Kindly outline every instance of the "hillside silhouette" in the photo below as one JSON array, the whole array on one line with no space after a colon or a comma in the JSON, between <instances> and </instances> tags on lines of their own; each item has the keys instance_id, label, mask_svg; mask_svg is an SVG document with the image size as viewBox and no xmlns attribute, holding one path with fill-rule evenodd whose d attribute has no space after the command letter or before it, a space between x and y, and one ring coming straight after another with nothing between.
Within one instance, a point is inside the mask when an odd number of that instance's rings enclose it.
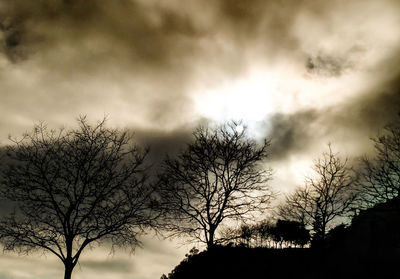
<instances>
[{"instance_id":1,"label":"hillside silhouette","mask_svg":"<svg viewBox=\"0 0 400 279\"><path fill-rule=\"evenodd\" d=\"M350 226L346 228L340 227L331 231L331 237L327 248L336 254L341 253L345 253L348 258L356 259L359 261L367 262L372 260L375 262L389 263L400 257L400 233L399 235L400 226L399 222L400 218L399 205L400 200L398 197L385 203L380 203L369 209L363 210L353 218Z\"/></svg>"},{"instance_id":2,"label":"hillside silhouette","mask_svg":"<svg viewBox=\"0 0 400 279\"><path fill-rule=\"evenodd\" d=\"M167 276L163 275L163 279L204 278L227 278L231 279L240 278L328 278L397 278L399 274L396 263L400 255L399 219L398 200L394 199L384 203L378 204L371 208L360 212L352 221L348 227L340 225L330 231L325 247L312 248L289 248L279 249L258 247L252 248L241 246L220 246L198 253L191 253Z\"/></svg>"}]
</instances>

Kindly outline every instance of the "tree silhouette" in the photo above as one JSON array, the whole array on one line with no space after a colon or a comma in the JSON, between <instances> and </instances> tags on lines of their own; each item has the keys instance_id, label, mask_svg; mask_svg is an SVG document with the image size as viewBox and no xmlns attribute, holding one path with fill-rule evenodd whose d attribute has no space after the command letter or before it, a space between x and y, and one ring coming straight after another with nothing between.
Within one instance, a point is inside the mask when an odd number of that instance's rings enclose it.
<instances>
[{"instance_id":1,"label":"tree silhouette","mask_svg":"<svg viewBox=\"0 0 400 279\"><path fill-rule=\"evenodd\" d=\"M313 178L307 178L305 187L298 187L293 194L287 195L285 203L278 208L278 215L285 219L298 221L303 224L311 226L314 232L313 239L314 243L323 243L327 232L331 223L339 217L345 216L352 210L352 206L357 197L357 193L355 185L357 178L347 165L347 159L343 161L334 153L329 144L329 152L323 153L322 157L318 159L314 162L314 170L317 175Z\"/></svg>"},{"instance_id":2,"label":"tree silhouette","mask_svg":"<svg viewBox=\"0 0 400 279\"><path fill-rule=\"evenodd\" d=\"M140 243L137 238L145 228L153 225L156 217L152 209L151 188L146 185L144 162L147 151L142 151L132 144L132 138L129 132L106 128L104 120L93 126L88 123L84 116L78 119L79 128L68 130L50 130L43 124L35 126L33 132L25 134L21 140L14 140L14 144L7 147L7 163L1 169L1 198L13 202L15 209L13 213L0 220L0 238L5 250L15 250L19 252L27 252L38 249L48 251L56 255L65 265L65 279L69 279L84 249L92 244L104 240L111 241L113 245L125 246L129 245L133 248Z\"/></svg>"},{"instance_id":3,"label":"tree silhouette","mask_svg":"<svg viewBox=\"0 0 400 279\"><path fill-rule=\"evenodd\" d=\"M302 223L296 221L284 220L279 219L275 226L275 230L273 230L275 234L275 238L281 241L285 241L289 245L299 245L302 247L308 243L310 239L310 235L308 230L304 226Z\"/></svg>"},{"instance_id":4,"label":"tree silhouette","mask_svg":"<svg viewBox=\"0 0 400 279\"><path fill-rule=\"evenodd\" d=\"M239 236L241 240L242 240L246 247L251 247L251 241L254 237L255 233L254 226L249 225L245 224L242 224L239 229Z\"/></svg>"},{"instance_id":5,"label":"tree silhouette","mask_svg":"<svg viewBox=\"0 0 400 279\"><path fill-rule=\"evenodd\" d=\"M375 143L376 156L372 160L366 157L362 159L361 178L360 183L362 187L363 199L367 204L368 206L394 199L399 196L400 186L400 115L396 122L391 123L385 127L383 133L379 136L371 140Z\"/></svg>"},{"instance_id":6,"label":"tree silhouette","mask_svg":"<svg viewBox=\"0 0 400 279\"><path fill-rule=\"evenodd\" d=\"M241 221L255 213L265 209L273 195L267 183L271 176L271 171L262 165L263 161L267 156L267 149L270 143L265 140L260 146L246 135L246 129L237 129L238 123L232 122L213 129L204 127L197 128L194 133L194 141L174 159L168 157L165 161L159 182L164 206L169 211L168 220L172 221L168 227L174 234L189 236L207 244L208 249L212 247L219 241L216 237L217 230L220 224L228 220Z\"/></svg>"},{"instance_id":7,"label":"tree silhouette","mask_svg":"<svg viewBox=\"0 0 400 279\"><path fill-rule=\"evenodd\" d=\"M249 247L262 247L266 245L270 246L272 238L272 234L271 233L276 224L271 221L267 219L260 222L254 224L250 224L242 223L238 228L226 227L220 232L219 237L220 243L227 244L232 247L235 243L236 246Z\"/></svg>"},{"instance_id":8,"label":"tree silhouette","mask_svg":"<svg viewBox=\"0 0 400 279\"><path fill-rule=\"evenodd\" d=\"M267 219L264 220L260 222L255 225L255 230L260 240L260 245L263 246L264 246L264 242L266 242L266 246L269 247L271 247L271 243L273 240L273 231L276 224L271 220Z\"/></svg>"}]
</instances>

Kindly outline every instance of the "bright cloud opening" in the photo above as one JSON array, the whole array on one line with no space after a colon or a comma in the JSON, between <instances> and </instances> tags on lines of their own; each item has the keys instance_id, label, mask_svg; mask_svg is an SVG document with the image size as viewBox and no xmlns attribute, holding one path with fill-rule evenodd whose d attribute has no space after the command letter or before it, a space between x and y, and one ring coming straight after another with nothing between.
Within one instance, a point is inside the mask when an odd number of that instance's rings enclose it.
<instances>
[{"instance_id":1,"label":"bright cloud opening","mask_svg":"<svg viewBox=\"0 0 400 279\"><path fill-rule=\"evenodd\" d=\"M214 120L218 122L233 119L239 119L248 122L252 122L261 121L265 116L273 111L273 103L271 92L276 91L274 83L265 72L261 72L238 80L228 80L223 83L219 87L206 89L196 94L194 102L199 114L203 116Z\"/></svg>"}]
</instances>

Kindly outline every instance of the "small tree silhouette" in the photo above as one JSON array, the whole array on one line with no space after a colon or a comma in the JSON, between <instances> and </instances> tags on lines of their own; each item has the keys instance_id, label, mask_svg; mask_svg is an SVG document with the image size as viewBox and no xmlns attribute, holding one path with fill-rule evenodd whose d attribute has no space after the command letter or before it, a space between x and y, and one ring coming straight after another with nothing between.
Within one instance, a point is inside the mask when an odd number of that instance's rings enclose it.
<instances>
[{"instance_id":1,"label":"small tree silhouette","mask_svg":"<svg viewBox=\"0 0 400 279\"><path fill-rule=\"evenodd\" d=\"M334 154L329 144L329 152L323 153L322 157L316 160L314 164L315 177L307 179L305 187L300 187L296 189L294 193L286 196L286 202L278 208L278 215L282 218L288 220L293 220L311 226L314 232L313 239L318 240L318 243L322 243L325 239L326 234L333 221L339 217L344 217L354 209L352 207L357 198L359 193L356 187L357 177L347 165L347 160L341 160L335 152Z\"/></svg>"},{"instance_id":2,"label":"small tree silhouette","mask_svg":"<svg viewBox=\"0 0 400 279\"><path fill-rule=\"evenodd\" d=\"M251 241L254 236L255 232L254 227L250 225L244 224L240 226L239 231L239 236L244 242L246 246L247 247L251 247Z\"/></svg>"},{"instance_id":3,"label":"small tree silhouette","mask_svg":"<svg viewBox=\"0 0 400 279\"><path fill-rule=\"evenodd\" d=\"M267 247L271 247L271 243L273 240L273 232L275 225L276 224L272 221L267 219L256 224L255 228L257 233L260 240L261 246L264 246L264 242L266 242Z\"/></svg>"},{"instance_id":4,"label":"small tree silhouette","mask_svg":"<svg viewBox=\"0 0 400 279\"><path fill-rule=\"evenodd\" d=\"M378 136L372 139L375 145L376 155L373 159L366 157L362 158L362 164L360 184L363 194L363 200L366 204L367 207L393 199L398 198L400 190L400 114L396 121L385 126L384 131ZM399 199L397 199L397 206L400 207Z\"/></svg>"},{"instance_id":5,"label":"small tree silhouette","mask_svg":"<svg viewBox=\"0 0 400 279\"><path fill-rule=\"evenodd\" d=\"M305 228L303 224L299 222L286 220L278 220L276 224L276 226L275 233L278 235L278 239L285 241L287 245L295 245L293 246L299 245L302 247L308 243L310 239L310 235L308 230L306 229Z\"/></svg>"},{"instance_id":6,"label":"small tree silhouette","mask_svg":"<svg viewBox=\"0 0 400 279\"><path fill-rule=\"evenodd\" d=\"M0 221L0 238L5 250L16 250L20 252L28 252L36 249L50 251L62 261L65 267L65 279L69 279L84 249L94 243L104 240L109 240L115 245L136 247L139 243L137 237L144 229L153 225L156 217L152 208L155 204L151 202L152 189L146 185L144 162L147 152L141 151L132 144L132 139L128 132L105 128L105 119L94 126L89 125L84 116L78 119L79 128L72 130L50 130L43 124L35 126L33 132L25 134L23 138L8 147L7 158L8 162L1 170L1 183L0 194L2 198L14 203L16 211Z\"/></svg>"}]
</instances>

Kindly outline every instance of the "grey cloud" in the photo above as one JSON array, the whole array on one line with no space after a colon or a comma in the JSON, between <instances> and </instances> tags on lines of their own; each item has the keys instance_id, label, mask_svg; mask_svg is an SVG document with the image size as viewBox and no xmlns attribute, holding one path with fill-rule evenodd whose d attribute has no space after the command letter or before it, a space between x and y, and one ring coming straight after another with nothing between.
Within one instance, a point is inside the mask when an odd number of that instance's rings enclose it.
<instances>
[{"instance_id":1,"label":"grey cloud","mask_svg":"<svg viewBox=\"0 0 400 279\"><path fill-rule=\"evenodd\" d=\"M284 160L289 155L308 148L321 132L317 125L320 117L319 112L312 110L303 111L292 114L276 114L269 118L265 122L268 127L264 128L268 131L268 136L271 140L271 160Z\"/></svg>"},{"instance_id":2,"label":"grey cloud","mask_svg":"<svg viewBox=\"0 0 400 279\"><path fill-rule=\"evenodd\" d=\"M340 149L347 144L351 147L353 155L357 156L366 153L374 152L370 139L377 136L384 126L398 118L400 111L400 70L398 66L400 62L400 52L395 52L377 66L381 70L376 72L377 83L365 88L364 92L334 106L330 106L321 110L316 109L296 112L291 114L275 114L265 120L269 137L272 139L271 156L273 160L284 160L287 155L307 152L322 142L326 143L331 142ZM319 71L329 71L323 67L332 67L324 64L324 59L322 59ZM343 63L338 63L338 67L342 67ZM349 61L352 55L349 54Z\"/></svg>"},{"instance_id":3,"label":"grey cloud","mask_svg":"<svg viewBox=\"0 0 400 279\"><path fill-rule=\"evenodd\" d=\"M167 155L173 156L175 155L185 148L186 144L192 140L192 127L182 127L168 132L160 130L150 130L132 129L135 133L135 137L136 141L140 146L149 148L149 154L148 158L149 162L153 167L153 171L157 171L158 168Z\"/></svg>"},{"instance_id":4,"label":"grey cloud","mask_svg":"<svg viewBox=\"0 0 400 279\"><path fill-rule=\"evenodd\" d=\"M375 88L375 92L361 96L343 106L337 111L338 121L332 124L332 126L339 126L346 127L349 133L357 131L357 130L363 132L368 137L374 136L387 124L394 120L400 112L400 76L385 86L379 88Z\"/></svg>"},{"instance_id":5,"label":"grey cloud","mask_svg":"<svg viewBox=\"0 0 400 279\"><path fill-rule=\"evenodd\" d=\"M354 42L354 44L350 44L349 49L345 49L344 51L338 51L338 53L331 54L328 52L320 52L309 55L306 61L306 68L309 73L326 77L338 77L352 70L357 69L358 65L361 61L365 60L365 55L367 51L366 47L358 44L358 42Z\"/></svg>"},{"instance_id":6,"label":"grey cloud","mask_svg":"<svg viewBox=\"0 0 400 279\"><path fill-rule=\"evenodd\" d=\"M375 77L378 81L374 84L366 88L364 93L345 101L341 106L332 108L328 114L326 114L336 117L326 123L335 130L340 127L348 132L349 135L356 134L364 135L369 138L374 136L387 124L394 120L400 112L400 70L398 66L400 63L400 45L396 50L378 65Z\"/></svg>"},{"instance_id":7,"label":"grey cloud","mask_svg":"<svg viewBox=\"0 0 400 279\"><path fill-rule=\"evenodd\" d=\"M4 111L20 109L20 114L27 118L45 120L41 107L45 107L57 114L66 114L74 109L73 114L88 113L85 109L92 107L110 114L107 109L111 101L123 106L131 104L133 112L141 118L162 125L173 122L191 110L191 100L187 94L190 81L193 79L195 64L204 51L204 47L197 40L202 38L202 29L191 16L178 9L163 7L150 1L132 1L128 0L110 1L89 0L61 1L36 1L18 0L14 1L0 0L0 19L2 26L3 55L15 64L0 68L0 81L4 84L1 95L10 94L4 98L9 104ZM10 68L20 71L30 78L30 82L21 79ZM109 84L118 89L119 93L113 88Z\"/></svg>"},{"instance_id":8,"label":"grey cloud","mask_svg":"<svg viewBox=\"0 0 400 279\"><path fill-rule=\"evenodd\" d=\"M14 30L8 37L8 45L15 48L24 44L28 45L32 55L48 55L49 49L67 47L64 54L71 54L87 58L86 62L90 62L105 55L112 55L113 59L118 58L122 61L127 60L135 64L145 61L145 65L153 65L159 67L170 64L177 56L181 56L188 50L185 44L185 37L197 36L198 32L195 25L187 18L176 11L160 9L155 5L146 6L138 1L121 0L117 1L80 0L70 1L35 1L17 0L12 2L3 0L2 25ZM12 34L21 34L17 36Z\"/></svg>"},{"instance_id":9,"label":"grey cloud","mask_svg":"<svg viewBox=\"0 0 400 279\"><path fill-rule=\"evenodd\" d=\"M132 261L131 260L123 259L117 259L101 260L95 261L97 260L91 260L83 259L85 260L81 260L80 264L85 268L94 269L92 270L100 271L104 271L116 273L128 273L132 271L133 269Z\"/></svg>"},{"instance_id":10,"label":"grey cloud","mask_svg":"<svg viewBox=\"0 0 400 279\"><path fill-rule=\"evenodd\" d=\"M12 30L5 30L4 33L4 41L3 46L5 54L9 57L11 61L17 61L18 59L22 57L22 53L19 53L19 49L17 49L18 45L19 45L21 40L21 36L20 32L10 29Z\"/></svg>"},{"instance_id":11,"label":"grey cloud","mask_svg":"<svg viewBox=\"0 0 400 279\"><path fill-rule=\"evenodd\" d=\"M347 102L341 106L335 106L329 107L323 110L312 110L302 111L291 114L275 114L265 120L266 126L263 128L271 139L271 159L277 161L285 160L287 156L295 154L307 152L313 148L317 148L321 141L325 144L331 142L335 146L339 147L335 149L340 151L341 145L346 144L352 144L354 152L368 153L374 151L369 138L376 137L383 128L383 127L396 119L400 112L400 74L395 78L377 87L379 88L371 88L370 91ZM351 155L362 155L360 153Z\"/></svg>"},{"instance_id":12,"label":"grey cloud","mask_svg":"<svg viewBox=\"0 0 400 279\"><path fill-rule=\"evenodd\" d=\"M344 70L351 68L352 65L347 61L341 58L326 56L316 55L318 56L312 56L307 59L306 67L308 72L319 75L324 76L334 76L336 77L341 75Z\"/></svg>"},{"instance_id":13,"label":"grey cloud","mask_svg":"<svg viewBox=\"0 0 400 279\"><path fill-rule=\"evenodd\" d=\"M247 1L221 0L193 1L188 4L164 5L153 2L121 0L117 1L82 0L62 1L31 1L23 0L9 1L3 0L2 22L13 30L7 37L9 49L24 49L23 53L28 56L42 56L47 67L55 67L62 60L64 73L69 70L72 75L78 65L81 73L84 69L92 72L100 69L99 64L103 66L118 61L120 67L127 67L131 70L140 67L154 71L174 70L187 75L197 61L203 58L220 60L221 65L213 65L232 72L234 67L243 68L248 62L247 52L256 44L261 44L260 54L269 60L279 58L282 52L287 55L289 50L298 50L300 38L293 34L292 28L297 16L305 10L311 10L315 14L330 14L330 8L337 8L340 4L338 0L333 4L326 4L326 1L275 1L255 0ZM231 45L235 56L236 64L227 61L226 53L216 56L219 47L215 37L219 37ZM204 41L207 41L207 49L204 48Z\"/></svg>"},{"instance_id":14,"label":"grey cloud","mask_svg":"<svg viewBox=\"0 0 400 279\"><path fill-rule=\"evenodd\" d=\"M286 1L248 0L210 0L185 2L169 1L169 4L152 1L129 0L107 1L94 0L46 1L37 1L19 0L11 1L1 0L2 25L14 30L7 38L11 48L26 47L29 55L45 55L47 66L58 62L62 53L63 71L69 68L72 72L78 65L81 69L97 70L99 64L104 65L118 61L120 67L125 65L130 68L142 67L156 71L172 69L186 75L200 59L207 58L211 64L216 58L221 64L213 67L222 67L228 72L232 66L245 67L248 62L247 52L258 51L257 55L269 60L280 59L282 54L295 56L304 51L300 56L312 57L314 63L329 65L336 71L338 66L332 60L342 59L336 54L318 53L310 49L303 49L301 41L307 38L307 34L299 34L299 30L294 30L299 15L306 14L315 19L310 25L321 25L314 39L317 50L319 36L329 36L323 32L337 32L337 19L331 15L339 14L344 16L359 6L370 7L375 1L356 1L346 7L346 1L340 0L333 1L295 0ZM218 53L219 44L217 38L224 40L232 50L237 64L232 64L226 61L225 53ZM353 33L359 37L353 37L349 50L357 47L362 37L367 34ZM396 7L396 1L384 1ZM75 56L70 65L65 62ZM348 44L350 40L345 41L337 44ZM85 64L79 63L84 58Z\"/></svg>"},{"instance_id":15,"label":"grey cloud","mask_svg":"<svg viewBox=\"0 0 400 279\"><path fill-rule=\"evenodd\" d=\"M164 126L177 121L183 122L192 109L191 91L193 82L203 82L201 75L206 77L204 82L240 75L254 61L273 64L299 63L304 72L317 77L340 77L350 71L356 70L364 59L369 59L370 50L367 27L352 21L346 25L346 16L356 14L356 7L371 8L377 1L355 1L350 4L345 0L325 1L305 0L301 1L231 0L175 1L162 2L156 1L123 0L113 1L87 0L54 1L0 0L1 22L3 46L7 56L34 72L40 69L39 81L33 84L35 94L30 94L30 83L18 91L13 89L19 81L9 81L9 72L3 71L0 76L6 90L13 93L4 98L28 118L40 117L44 121L47 114L72 114L71 118L91 107L98 107L108 113L108 102L117 101L124 107L129 104L132 116L139 115L150 123L158 123L161 128L138 131L138 140L153 147L152 161L160 161L163 154L176 149L190 138L191 131L177 128L171 132L162 132ZM323 111L313 109L287 114L277 113L269 119L272 141L272 157L284 158L293 150L304 149L323 136L328 138L333 128L348 132L358 125L361 135L367 129L374 129L390 118L385 114L394 109L395 100L387 104L385 100L394 99L393 82L379 82L389 89L384 92L372 92L342 103L342 107L330 107ZM101 91L104 80L122 87L119 93ZM395 67L399 60L389 59L384 64L368 70L374 73L384 67ZM384 1L387 8L400 9L399 1ZM80 87L88 80L98 82L98 87ZM328 37L334 41L329 49L321 43ZM11 109L3 108L7 112L14 113ZM6 117L5 125L12 120ZM388 53L399 50L387 49ZM129 86L125 84L131 82L135 85ZM94 91L84 94L80 91Z\"/></svg>"}]
</instances>

